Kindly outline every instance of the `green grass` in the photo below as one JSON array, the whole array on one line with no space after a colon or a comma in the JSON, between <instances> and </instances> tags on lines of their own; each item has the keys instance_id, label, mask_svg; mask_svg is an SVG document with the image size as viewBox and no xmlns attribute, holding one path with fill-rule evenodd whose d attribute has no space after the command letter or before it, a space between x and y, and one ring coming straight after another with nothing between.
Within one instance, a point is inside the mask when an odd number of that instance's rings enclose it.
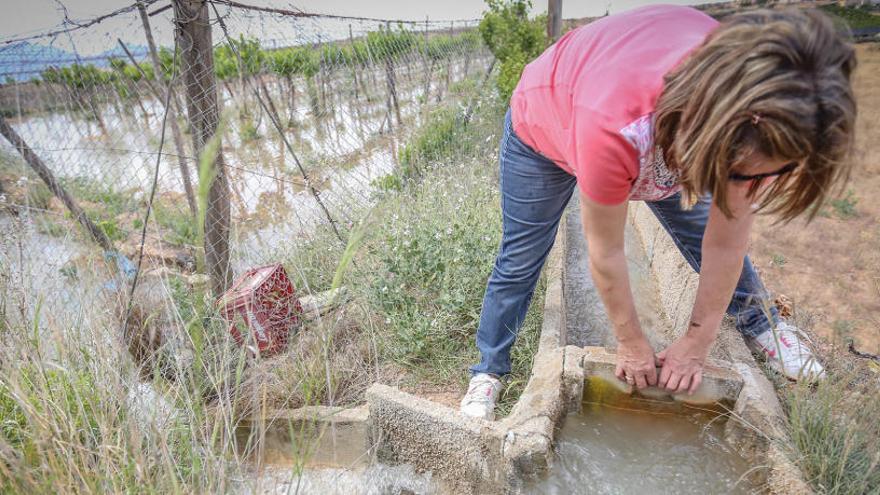
<instances>
[{"instance_id":1,"label":"green grass","mask_svg":"<svg viewBox=\"0 0 880 495\"><path fill-rule=\"evenodd\" d=\"M496 255L501 233L500 211L493 155L495 143L491 138L498 129L503 116L501 105L491 104L482 108L472 123L465 128L459 121L460 116L451 110L435 112L401 153L401 167L404 171L418 161L420 174L403 183L403 193L384 196L372 215L383 220L373 224L356 269L358 289L381 324L381 348L385 357L408 370L419 380L437 384L466 380L466 366L479 360L474 338L478 323L483 293Z\"/></svg>"},{"instance_id":2,"label":"green grass","mask_svg":"<svg viewBox=\"0 0 880 495\"><path fill-rule=\"evenodd\" d=\"M118 241L126 238L129 232L128 226L121 225L116 218L121 214L135 210L138 205L129 194L112 191L110 187L90 179L80 177L71 179L61 178L58 183L73 197L99 229L112 241ZM12 198L11 202L24 202L28 207L40 210L49 210L53 194L41 179L19 159L13 155L2 153L0 157L0 180L19 182L21 177L26 179L24 197ZM53 220L47 220L39 225L40 230L48 235L59 237L66 235L71 227ZM64 211L68 220L72 220L69 211Z\"/></svg>"},{"instance_id":3,"label":"green grass","mask_svg":"<svg viewBox=\"0 0 880 495\"><path fill-rule=\"evenodd\" d=\"M408 181L419 180L423 173L423 169L449 157L454 155L461 156L465 154L465 150L456 150L452 143L458 138L465 138L463 129L458 120L458 113L452 108L440 108L430 114L425 124L421 126L412 139L400 149L398 158L400 165L395 171L375 181L376 185L382 190L401 191Z\"/></svg>"},{"instance_id":4,"label":"green grass","mask_svg":"<svg viewBox=\"0 0 880 495\"><path fill-rule=\"evenodd\" d=\"M383 199L374 215L383 219L370 236L356 273L364 296L380 323L381 354L410 373L417 381L438 385L457 383L464 385L469 377L467 367L479 361L475 340L484 293L501 238L501 216L497 185L495 151L503 117L503 106L495 101L478 109L474 120L466 127L462 126L456 114L450 111L435 112L401 154L401 168L419 161L421 174L398 183L405 194L392 194ZM512 352L512 372L499 404L498 415L507 414L527 383L540 332L545 285L542 279L535 293L532 304Z\"/></svg>"},{"instance_id":5,"label":"green grass","mask_svg":"<svg viewBox=\"0 0 880 495\"><path fill-rule=\"evenodd\" d=\"M179 246L196 245L198 230L188 208L179 204L170 206L166 205L161 202L155 202L154 209L155 221L166 231L164 238L166 241ZM142 219L136 219L133 227L137 229L142 227Z\"/></svg>"},{"instance_id":6,"label":"green grass","mask_svg":"<svg viewBox=\"0 0 880 495\"><path fill-rule=\"evenodd\" d=\"M771 266L782 267L786 264L785 256L779 253L775 253L771 255L771 260L770 262Z\"/></svg>"},{"instance_id":7,"label":"green grass","mask_svg":"<svg viewBox=\"0 0 880 495\"><path fill-rule=\"evenodd\" d=\"M391 176L402 177L401 170L418 159L419 171L376 196L376 205L364 214L363 239L340 283L350 292L344 322L319 331L334 336L334 349L328 359L348 356L346 363L328 369L333 383L350 384L354 379L353 367L373 375L388 366L405 372L405 384L463 387L469 377L467 367L480 359L474 340L486 285L502 235L495 154L505 108L495 100L480 105L467 128L458 123L460 116L451 110L435 112L405 147L407 158ZM331 288L336 264L342 259L344 246L326 227L313 234L313 239L286 254L286 266L299 291L319 292ZM512 356L513 371L498 413L505 414L518 398L528 378L540 330L544 287L540 283ZM307 364L315 349L305 346L279 358L281 380L317 382L325 380L320 362ZM340 394L353 401L362 399L347 384ZM306 341L315 330L307 329L299 340ZM277 400L289 402L295 400L289 394ZM290 362L304 363L294 370ZM324 388L319 400L328 400Z\"/></svg>"},{"instance_id":8,"label":"green grass","mask_svg":"<svg viewBox=\"0 0 880 495\"><path fill-rule=\"evenodd\" d=\"M237 470L230 441L214 435L218 428L225 430L235 425L201 407L184 387L170 386L168 397L180 397L172 415L161 418L152 416L131 400L146 390L137 386L135 370L115 346L108 346L107 333L70 327L64 339L43 339L30 327L4 320L4 347L0 359L0 493L131 493L138 492L169 493L222 492L229 476ZM155 399L145 398L146 404L159 404Z\"/></svg>"},{"instance_id":9,"label":"green grass","mask_svg":"<svg viewBox=\"0 0 880 495\"><path fill-rule=\"evenodd\" d=\"M130 232L129 226L120 224L117 217L125 213L136 211L139 205L130 193L116 191L107 185L100 183L95 180L83 177L58 179L60 183L77 202L86 214L111 241L119 241L125 239Z\"/></svg>"},{"instance_id":10,"label":"green grass","mask_svg":"<svg viewBox=\"0 0 880 495\"><path fill-rule=\"evenodd\" d=\"M487 171L456 166L457 170L431 174L419 185L408 190L410 194L392 202L383 214L387 220L377 227L367 246L369 251L362 265L370 271L364 273L364 296L384 322L384 342L389 358L437 383L447 379L463 366L462 359L474 359L473 337L479 317L479 308L500 238L500 213L494 187Z\"/></svg>"},{"instance_id":11,"label":"green grass","mask_svg":"<svg viewBox=\"0 0 880 495\"><path fill-rule=\"evenodd\" d=\"M831 4L820 7L822 11L830 15L838 23L842 23L854 29L880 27L880 15L877 15L878 9L872 9L869 7L842 7L836 4Z\"/></svg>"},{"instance_id":12,"label":"green grass","mask_svg":"<svg viewBox=\"0 0 880 495\"><path fill-rule=\"evenodd\" d=\"M23 202L30 207L40 209L48 209L52 196L51 191L27 165L20 156L12 152L0 151L0 191L5 191L4 184L11 190L15 189L22 177L27 181L26 190L24 197L7 197L6 202Z\"/></svg>"},{"instance_id":13,"label":"green grass","mask_svg":"<svg viewBox=\"0 0 880 495\"><path fill-rule=\"evenodd\" d=\"M50 219L47 219L39 224L39 230L44 233L50 236L55 237L64 237L68 232L68 227L60 223Z\"/></svg>"},{"instance_id":14,"label":"green grass","mask_svg":"<svg viewBox=\"0 0 880 495\"><path fill-rule=\"evenodd\" d=\"M68 179L59 179L60 184L76 199L81 202L91 203L91 205L81 205L89 214L104 218L114 217L124 212L133 211L138 205L130 193L115 191L108 186L95 180L83 177L76 177Z\"/></svg>"},{"instance_id":15,"label":"green grass","mask_svg":"<svg viewBox=\"0 0 880 495\"><path fill-rule=\"evenodd\" d=\"M844 196L830 200L830 205L838 217L845 220L856 217L858 214L856 207L858 200L855 196L853 191L849 190Z\"/></svg>"},{"instance_id":16,"label":"green grass","mask_svg":"<svg viewBox=\"0 0 880 495\"><path fill-rule=\"evenodd\" d=\"M875 384L870 383L875 377L860 377L850 374L832 375L814 388L804 385L795 386L784 397L788 415L789 431L793 445L792 456L815 491L821 494L850 495L880 494L880 395Z\"/></svg>"},{"instance_id":17,"label":"green grass","mask_svg":"<svg viewBox=\"0 0 880 495\"><path fill-rule=\"evenodd\" d=\"M242 122L240 130L240 134L242 141L247 143L259 140L262 136L257 128L248 116L248 120Z\"/></svg>"}]
</instances>

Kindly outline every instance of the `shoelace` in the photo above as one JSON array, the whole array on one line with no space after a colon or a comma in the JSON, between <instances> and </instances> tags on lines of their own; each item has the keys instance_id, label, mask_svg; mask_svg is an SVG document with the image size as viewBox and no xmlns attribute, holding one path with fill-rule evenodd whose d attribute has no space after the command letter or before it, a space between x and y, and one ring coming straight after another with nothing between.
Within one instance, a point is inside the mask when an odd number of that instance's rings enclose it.
<instances>
[{"instance_id":1,"label":"shoelace","mask_svg":"<svg viewBox=\"0 0 880 495\"><path fill-rule=\"evenodd\" d=\"M778 339L779 343L786 347L796 356L800 357L807 356L812 357L812 351L803 342L811 342L810 338L800 329L785 322L780 322L777 326L774 337L774 341ZM784 359L785 353L780 350L783 354L782 358Z\"/></svg>"},{"instance_id":2,"label":"shoelace","mask_svg":"<svg viewBox=\"0 0 880 495\"><path fill-rule=\"evenodd\" d=\"M494 383L488 378L480 378L473 380L466 394L466 403L481 402L486 403L490 402L489 398L491 394L490 390L494 389Z\"/></svg>"}]
</instances>

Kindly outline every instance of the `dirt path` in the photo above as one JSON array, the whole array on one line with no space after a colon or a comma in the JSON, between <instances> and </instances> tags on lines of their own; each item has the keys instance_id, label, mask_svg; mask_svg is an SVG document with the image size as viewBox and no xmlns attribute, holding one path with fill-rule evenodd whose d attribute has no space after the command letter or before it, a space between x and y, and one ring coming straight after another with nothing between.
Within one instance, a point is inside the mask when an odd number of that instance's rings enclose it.
<instances>
[{"instance_id":1,"label":"dirt path","mask_svg":"<svg viewBox=\"0 0 880 495\"><path fill-rule=\"evenodd\" d=\"M880 350L880 129L877 125L880 105L880 44L859 44L857 51L859 64L855 77L858 111L855 165L845 196L834 201L808 226L801 220L784 227L772 227L770 218L760 218L753 234L752 256L770 290L775 294L783 294L791 300L797 320L805 324L829 343L844 343L852 337L858 349L877 354Z\"/></svg>"}]
</instances>

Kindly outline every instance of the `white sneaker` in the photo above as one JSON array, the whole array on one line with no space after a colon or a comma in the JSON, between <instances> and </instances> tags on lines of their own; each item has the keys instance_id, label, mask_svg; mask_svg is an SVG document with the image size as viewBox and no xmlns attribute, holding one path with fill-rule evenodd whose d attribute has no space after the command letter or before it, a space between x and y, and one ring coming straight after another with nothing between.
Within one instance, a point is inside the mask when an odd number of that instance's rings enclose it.
<instances>
[{"instance_id":1,"label":"white sneaker","mask_svg":"<svg viewBox=\"0 0 880 495\"><path fill-rule=\"evenodd\" d=\"M809 342L809 338L798 328L780 319L776 329L767 331L751 339L746 339L747 344L753 351L762 355L771 368L792 380L806 380L811 383L821 380L825 377L824 368L803 341Z\"/></svg>"},{"instance_id":2,"label":"white sneaker","mask_svg":"<svg viewBox=\"0 0 880 495\"><path fill-rule=\"evenodd\" d=\"M479 373L472 377L469 384L468 390L461 402L460 411L465 415L470 417L479 418L491 421L494 420L495 415L494 411L498 396L503 386L500 380L491 375L483 373Z\"/></svg>"}]
</instances>

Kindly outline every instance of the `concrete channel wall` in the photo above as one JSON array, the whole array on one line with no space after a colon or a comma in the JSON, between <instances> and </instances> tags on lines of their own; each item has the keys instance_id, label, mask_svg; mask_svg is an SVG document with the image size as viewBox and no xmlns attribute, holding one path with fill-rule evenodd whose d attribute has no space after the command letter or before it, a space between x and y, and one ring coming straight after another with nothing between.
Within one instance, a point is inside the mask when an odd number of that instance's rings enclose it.
<instances>
[{"instance_id":1,"label":"concrete channel wall","mask_svg":"<svg viewBox=\"0 0 880 495\"><path fill-rule=\"evenodd\" d=\"M332 433L317 446L320 451L329 442L335 450L340 441L339 426L344 434L343 444L368 452L373 461L391 464L410 464L419 472L431 472L448 493L517 493L525 481L544 474L552 464L555 434L567 414L579 412L585 393L595 393L595 379L618 388L617 392L630 395L631 389L613 378L614 356L605 347L614 347L609 328L598 328L595 322L607 322L585 265L586 253L575 203L564 217L546 268L547 282L542 330L530 380L510 415L496 422L464 417L455 409L377 383L368 389L366 406L347 412L341 408L328 408L292 415ZM705 371L704 383L697 397L670 397L671 401L732 404L733 414L724 427L727 440L756 465L761 491L784 494L810 492L799 472L782 453L785 440L782 411L774 390L733 327L725 323ZM648 209L640 202L632 207L630 233L644 250L647 268L659 288L659 307L666 324L648 338L656 345L671 342L688 319L698 279ZM566 308L567 299L577 305L589 301L590 308ZM662 390L647 394L666 395Z\"/></svg>"}]
</instances>

